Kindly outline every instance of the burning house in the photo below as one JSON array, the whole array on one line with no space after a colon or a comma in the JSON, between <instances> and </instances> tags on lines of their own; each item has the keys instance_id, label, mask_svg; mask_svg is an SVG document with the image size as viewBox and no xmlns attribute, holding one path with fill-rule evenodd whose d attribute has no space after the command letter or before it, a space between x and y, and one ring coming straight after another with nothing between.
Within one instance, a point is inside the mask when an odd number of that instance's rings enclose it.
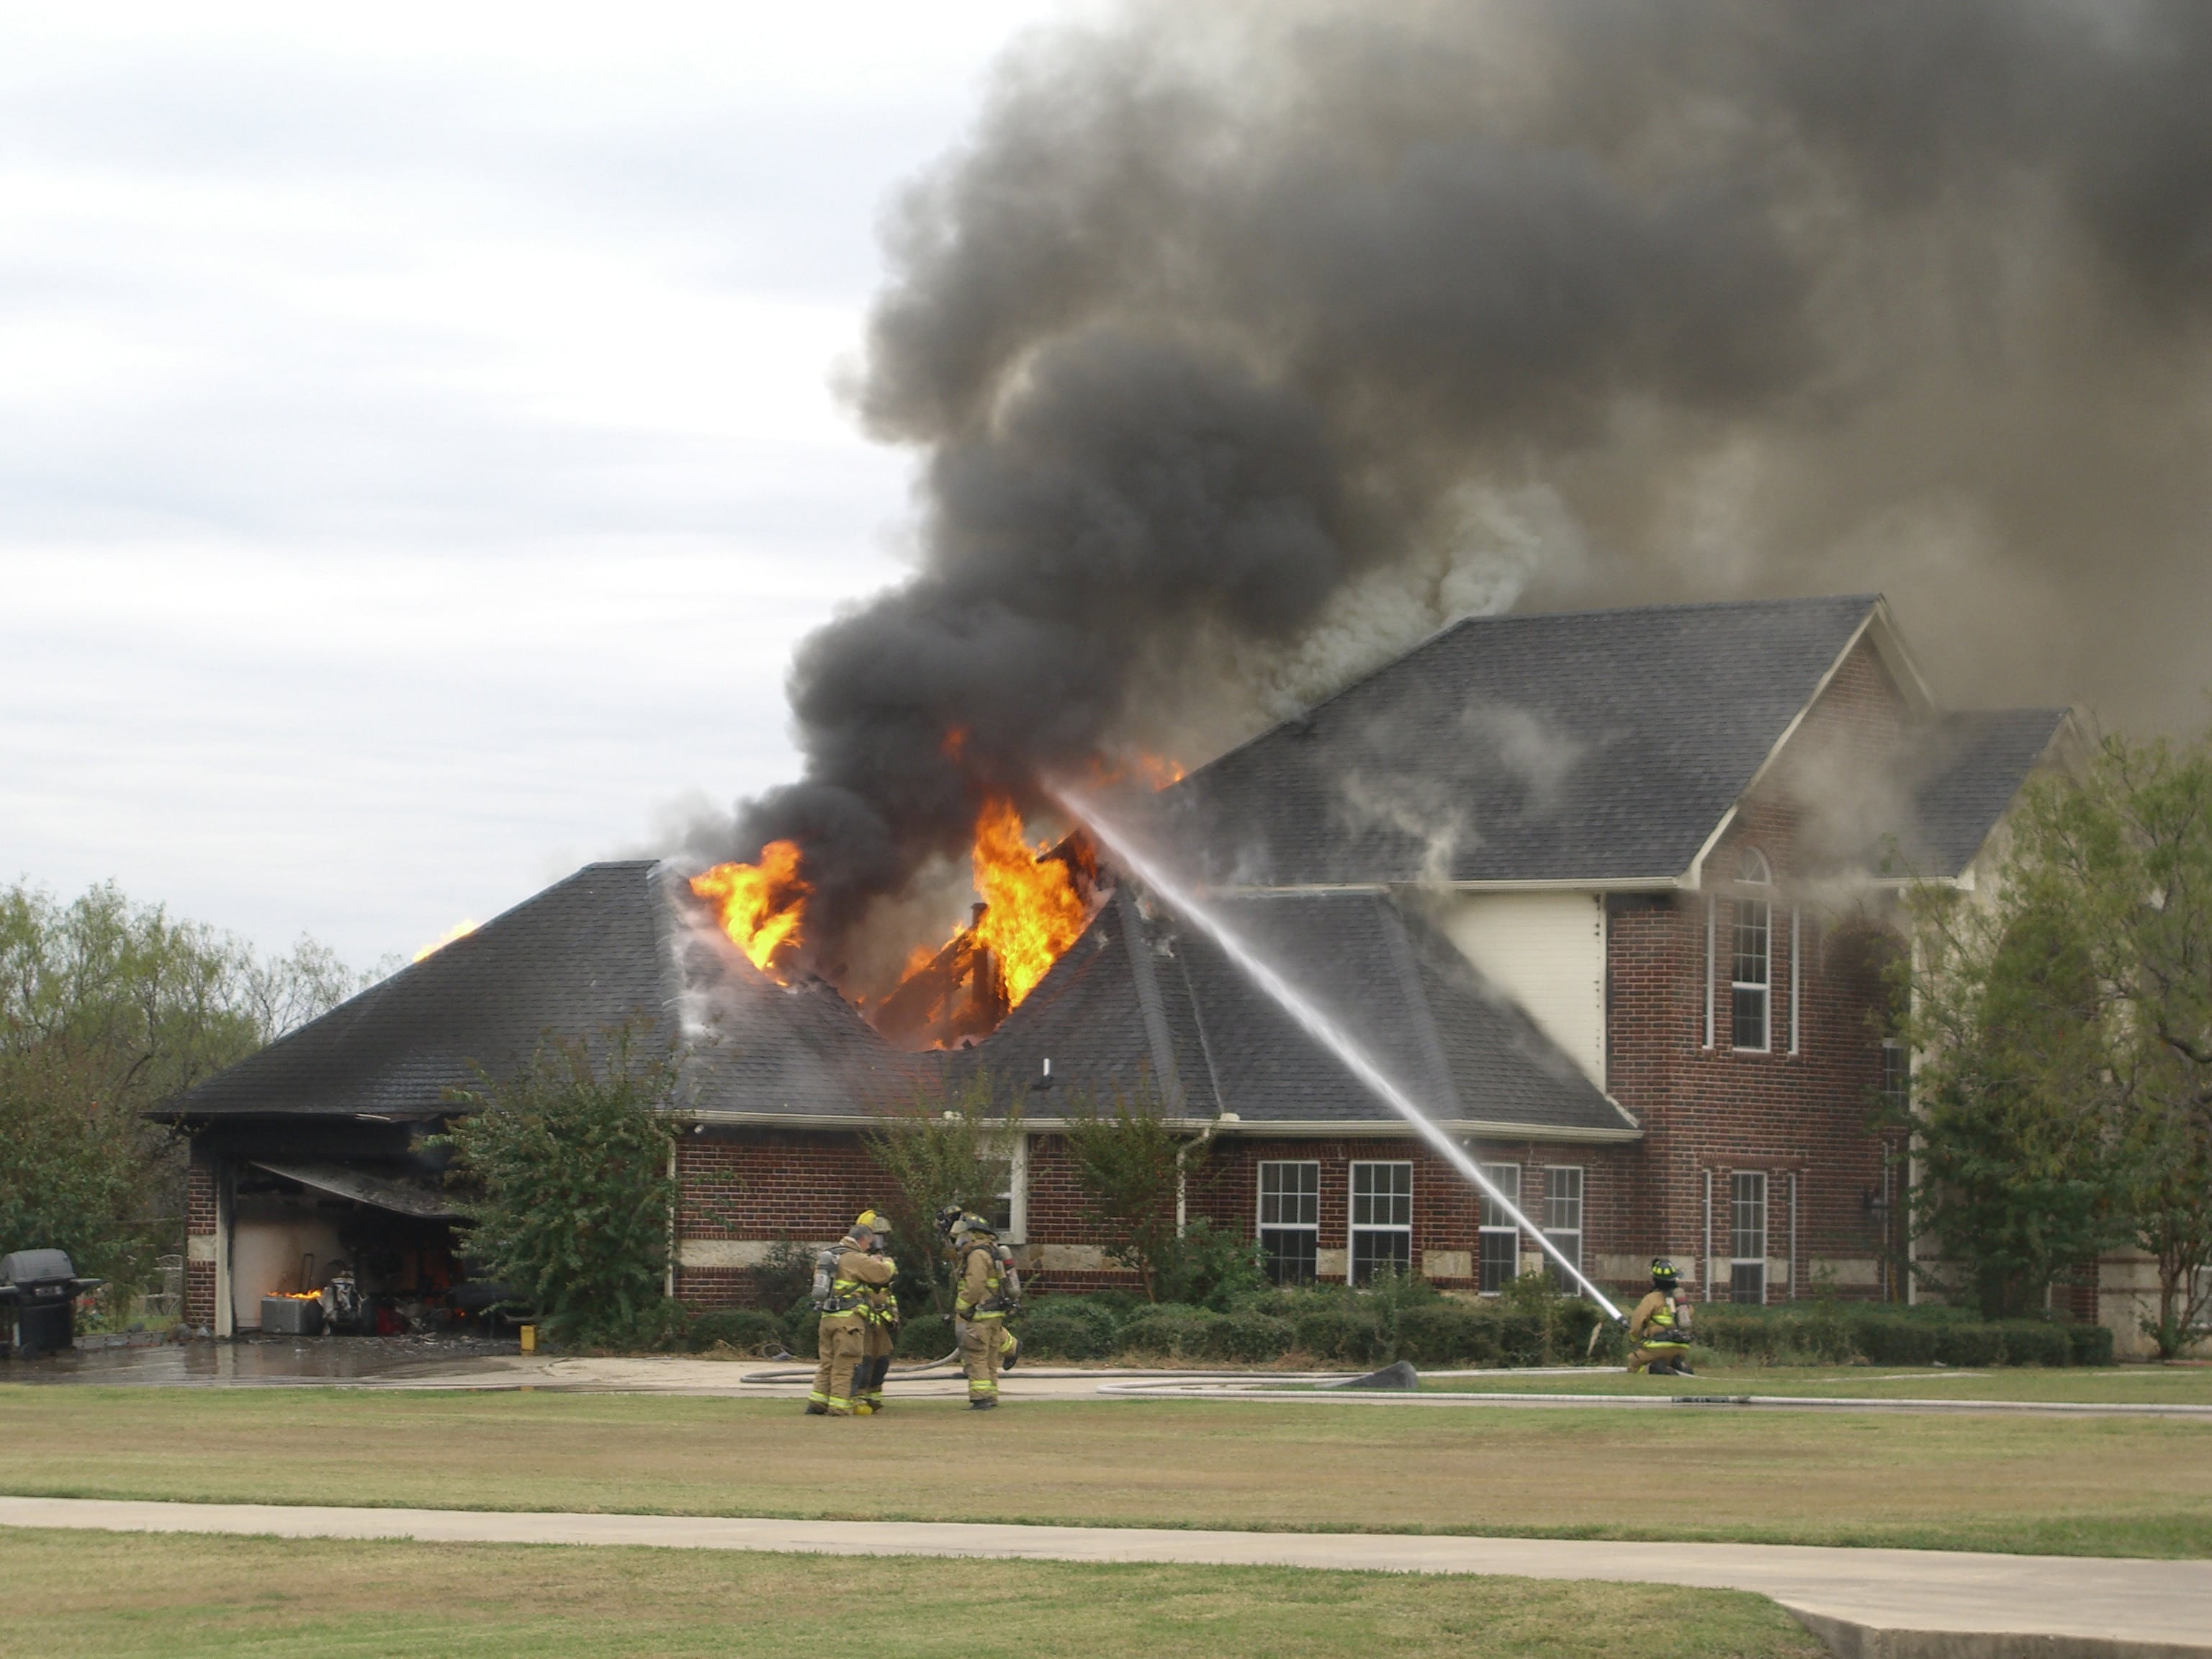
<instances>
[{"instance_id":1,"label":"burning house","mask_svg":"<svg viewBox=\"0 0 2212 1659\"><path fill-rule=\"evenodd\" d=\"M1987 883L2006 812L2033 772L2065 760L2072 723L2064 709L1939 709L1881 599L1833 598L1468 619L1150 797L1142 831L1315 1006L1324 1007L1559 1249L1600 1282L1634 1282L1653 1254L1673 1255L1699 1289L1748 1301L1788 1299L1821 1281L1856 1297L1897 1294L1904 1208L1869 1110L1905 1061L1881 1034L1895 895L1910 882ZM432 1146L455 1085L516 1063L545 1030L582 1035L645 1013L690 1053L672 1289L695 1306L747 1300L752 1267L781 1240L824 1240L884 1193L861 1131L939 1086L981 1074L1023 1119L1006 1196L1011 1236L1048 1291L1117 1282L1060 1139L1071 1103L1146 1086L1216 1149L1185 1194L1186 1212L1260 1242L1279 1279L1358 1279L1391 1266L1479 1293L1541 1261L1535 1247L1188 919L1075 835L1034 846L1011 801L987 796L975 824L975 913L947 944L916 949L899 986L862 1007L804 957L818 878L797 841L703 871L641 862L590 866L183 1097L173 1109L193 1139L188 1299L194 1322L249 1329L264 1294L299 1289L304 1258L347 1260L372 1292L465 1301Z\"/></svg>"}]
</instances>

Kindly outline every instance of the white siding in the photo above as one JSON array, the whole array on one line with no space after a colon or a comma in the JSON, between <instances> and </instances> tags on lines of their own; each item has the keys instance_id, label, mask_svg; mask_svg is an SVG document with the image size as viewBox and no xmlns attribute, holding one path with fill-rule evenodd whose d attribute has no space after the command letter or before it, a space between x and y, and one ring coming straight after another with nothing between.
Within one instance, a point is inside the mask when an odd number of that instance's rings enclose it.
<instances>
[{"instance_id":1,"label":"white siding","mask_svg":"<svg viewBox=\"0 0 2212 1659\"><path fill-rule=\"evenodd\" d=\"M1602 896L1573 892L1480 893L1456 894L1441 915L1443 929L1462 954L1525 1011L1535 1024L1582 1067L1599 1089L1606 1088L1605 1039L1606 927Z\"/></svg>"}]
</instances>

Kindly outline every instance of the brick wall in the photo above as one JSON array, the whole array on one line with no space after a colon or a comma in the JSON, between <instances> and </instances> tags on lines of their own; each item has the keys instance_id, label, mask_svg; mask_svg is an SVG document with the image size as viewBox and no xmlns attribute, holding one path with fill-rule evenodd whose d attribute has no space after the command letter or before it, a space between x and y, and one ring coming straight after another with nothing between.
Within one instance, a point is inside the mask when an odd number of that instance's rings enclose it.
<instances>
[{"instance_id":1,"label":"brick wall","mask_svg":"<svg viewBox=\"0 0 2212 1659\"><path fill-rule=\"evenodd\" d=\"M1863 1201L1882 1182L1882 1146L1869 1124L1881 1080L1882 968L1892 939L1881 900L1836 874L1839 860L1871 843L1887 813L1863 793L1899 739L1904 703L1873 653L1862 646L1808 712L1790 749L1707 860L1704 894L1617 896L1608 905L1608 1076L1612 1093L1644 1122L1644 1170L1630 1224L1650 1251L1704 1265L1707 1178L1711 1176L1712 1255L1728 1257L1731 1174L1765 1171L1770 1301L1808 1293L1818 1266L1836 1271L1842 1295L1876 1295L1871 1270L1885 1248ZM1732 1047L1730 969L1738 907L1759 901L1770 905L1770 1047L1761 1053ZM1737 881L1744 854L1753 849L1766 860L1773 880L1763 889ZM1790 1263L1789 1199L1793 1176L1798 1199L1798 1249ZM1707 906L1711 906L1712 975L1707 981ZM1712 1043L1706 1046L1707 997L1711 996Z\"/></svg>"},{"instance_id":2,"label":"brick wall","mask_svg":"<svg viewBox=\"0 0 2212 1659\"><path fill-rule=\"evenodd\" d=\"M186 1251L184 1317L188 1327L213 1328L216 1302L216 1267L214 1247L218 1228L218 1210L215 1170L210 1164L196 1157L188 1166L185 1182Z\"/></svg>"}]
</instances>

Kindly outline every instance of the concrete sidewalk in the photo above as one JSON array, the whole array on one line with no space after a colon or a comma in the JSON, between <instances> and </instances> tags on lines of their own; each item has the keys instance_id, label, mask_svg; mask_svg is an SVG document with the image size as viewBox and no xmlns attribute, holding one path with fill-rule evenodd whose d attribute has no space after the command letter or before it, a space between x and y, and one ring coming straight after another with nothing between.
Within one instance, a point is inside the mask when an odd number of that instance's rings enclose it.
<instances>
[{"instance_id":1,"label":"concrete sidewalk","mask_svg":"<svg viewBox=\"0 0 2212 1659\"><path fill-rule=\"evenodd\" d=\"M1187 1563L1652 1582L1757 1591L1785 1606L1844 1659L1989 1659L2028 1652L2046 1659L2119 1659L2119 1656L2212 1656L2212 1562L2038 1557L1899 1550L1338 1534L1288 1534L957 1523L875 1522L163 1503L0 1497L0 1525L433 1541L610 1545L859 1554L994 1557L1084 1562Z\"/></svg>"}]
</instances>

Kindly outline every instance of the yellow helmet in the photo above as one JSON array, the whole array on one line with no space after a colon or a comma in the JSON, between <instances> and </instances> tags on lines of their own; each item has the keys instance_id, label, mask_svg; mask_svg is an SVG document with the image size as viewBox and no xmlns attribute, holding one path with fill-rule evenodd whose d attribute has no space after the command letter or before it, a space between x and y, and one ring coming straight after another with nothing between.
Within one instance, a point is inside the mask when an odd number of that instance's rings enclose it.
<instances>
[{"instance_id":1,"label":"yellow helmet","mask_svg":"<svg viewBox=\"0 0 2212 1659\"><path fill-rule=\"evenodd\" d=\"M855 1230L864 1230L878 1235L888 1234L892 1229L890 1219L872 1208L861 1212L854 1224Z\"/></svg>"}]
</instances>

